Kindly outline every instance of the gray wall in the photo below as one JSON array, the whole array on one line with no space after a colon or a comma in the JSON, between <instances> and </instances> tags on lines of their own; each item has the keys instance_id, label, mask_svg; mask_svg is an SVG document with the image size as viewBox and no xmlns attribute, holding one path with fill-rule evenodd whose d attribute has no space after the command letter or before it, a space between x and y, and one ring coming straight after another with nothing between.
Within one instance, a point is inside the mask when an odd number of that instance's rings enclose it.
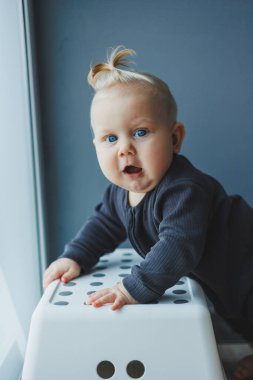
<instances>
[{"instance_id":1,"label":"gray wall","mask_svg":"<svg viewBox=\"0 0 253 380\"><path fill-rule=\"evenodd\" d=\"M150 72L160 77L169 84L177 100L179 108L179 119L185 123L187 133L182 153L188 156L196 166L219 179L229 193L240 193L253 205L253 186L252 175L253 153L252 149L253 133L252 123L253 115L253 55L252 48L253 26L253 2L249 0L182 0L178 1L160 0L105 0L45 0L34 2L34 16L36 31L45 173L45 183L47 204L49 260L60 254L65 243L69 240L92 211L94 206L100 199L107 182L99 171L89 129L89 106L92 94L86 82L86 77L90 64L104 59L107 47L123 44L137 51L137 69Z\"/></svg>"}]
</instances>

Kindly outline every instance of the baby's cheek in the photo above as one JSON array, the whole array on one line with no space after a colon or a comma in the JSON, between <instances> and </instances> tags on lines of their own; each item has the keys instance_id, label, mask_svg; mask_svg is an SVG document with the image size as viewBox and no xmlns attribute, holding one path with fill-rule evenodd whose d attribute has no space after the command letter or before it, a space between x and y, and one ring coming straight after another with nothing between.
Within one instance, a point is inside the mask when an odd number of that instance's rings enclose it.
<instances>
[{"instance_id":1,"label":"baby's cheek","mask_svg":"<svg viewBox=\"0 0 253 380\"><path fill-rule=\"evenodd\" d=\"M106 154L100 154L102 155L98 155L98 160L100 167L102 171L106 177L110 176L112 173L112 169L114 165L113 160L109 158Z\"/></svg>"},{"instance_id":2,"label":"baby's cheek","mask_svg":"<svg viewBox=\"0 0 253 380\"><path fill-rule=\"evenodd\" d=\"M152 156L155 158L152 160L150 160L149 167L150 174L158 183L165 173L169 168L171 164L172 160L172 156L171 155L167 153L168 154L161 155L161 151L160 153L159 150L155 151L154 149Z\"/></svg>"}]
</instances>

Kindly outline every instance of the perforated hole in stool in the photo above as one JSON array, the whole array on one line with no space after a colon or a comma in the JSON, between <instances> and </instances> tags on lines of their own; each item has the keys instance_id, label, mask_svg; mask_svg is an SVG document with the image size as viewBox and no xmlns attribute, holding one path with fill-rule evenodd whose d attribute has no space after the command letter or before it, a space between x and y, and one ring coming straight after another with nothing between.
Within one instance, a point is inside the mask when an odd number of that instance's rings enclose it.
<instances>
[{"instance_id":1,"label":"perforated hole in stool","mask_svg":"<svg viewBox=\"0 0 253 380\"><path fill-rule=\"evenodd\" d=\"M134 254L130 253L123 253L123 256L132 256Z\"/></svg>"},{"instance_id":2,"label":"perforated hole in stool","mask_svg":"<svg viewBox=\"0 0 253 380\"><path fill-rule=\"evenodd\" d=\"M63 291L59 293L59 295L64 296L68 296L73 294L73 292L69 291Z\"/></svg>"},{"instance_id":3,"label":"perforated hole in stool","mask_svg":"<svg viewBox=\"0 0 253 380\"><path fill-rule=\"evenodd\" d=\"M54 305L58 305L63 306L64 305L68 305L69 303L65 301L58 301L54 303Z\"/></svg>"},{"instance_id":4,"label":"perforated hole in stool","mask_svg":"<svg viewBox=\"0 0 253 380\"><path fill-rule=\"evenodd\" d=\"M144 367L143 363L137 360L134 360L130 362L129 363L127 366L127 374L132 378L138 378L142 377L145 371L145 367Z\"/></svg>"},{"instance_id":5,"label":"perforated hole in stool","mask_svg":"<svg viewBox=\"0 0 253 380\"><path fill-rule=\"evenodd\" d=\"M182 304L187 303L190 301L182 299L177 299L179 300L175 300L174 303L177 304Z\"/></svg>"},{"instance_id":6,"label":"perforated hole in stool","mask_svg":"<svg viewBox=\"0 0 253 380\"><path fill-rule=\"evenodd\" d=\"M174 292L172 293L177 294L186 294L187 292L185 290L177 289L172 291Z\"/></svg>"},{"instance_id":7,"label":"perforated hole in stool","mask_svg":"<svg viewBox=\"0 0 253 380\"><path fill-rule=\"evenodd\" d=\"M96 273L91 276L96 277L103 277L106 275L102 273Z\"/></svg>"},{"instance_id":8,"label":"perforated hole in stool","mask_svg":"<svg viewBox=\"0 0 253 380\"><path fill-rule=\"evenodd\" d=\"M115 369L114 364L109 361L101 361L97 366L97 370L98 376L104 379L106 379L110 378L114 375Z\"/></svg>"},{"instance_id":9,"label":"perforated hole in stool","mask_svg":"<svg viewBox=\"0 0 253 380\"><path fill-rule=\"evenodd\" d=\"M107 266L96 266L98 267L95 267L94 266L93 271L104 270L108 268Z\"/></svg>"},{"instance_id":10,"label":"perforated hole in stool","mask_svg":"<svg viewBox=\"0 0 253 380\"><path fill-rule=\"evenodd\" d=\"M90 284L90 285L95 286L100 286L104 284L101 282L93 282L91 283Z\"/></svg>"},{"instance_id":11,"label":"perforated hole in stool","mask_svg":"<svg viewBox=\"0 0 253 380\"><path fill-rule=\"evenodd\" d=\"M75 286L77 284L74 282L70 282L62 284L67 287Z\"/></svg>"}]
</instances>

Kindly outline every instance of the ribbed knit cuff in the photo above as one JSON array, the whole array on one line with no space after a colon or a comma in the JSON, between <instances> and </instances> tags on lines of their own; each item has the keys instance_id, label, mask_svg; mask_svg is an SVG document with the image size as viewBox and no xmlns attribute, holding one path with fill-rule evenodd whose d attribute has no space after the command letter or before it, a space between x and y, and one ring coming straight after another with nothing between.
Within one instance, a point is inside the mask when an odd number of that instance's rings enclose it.
<instances>
[{"instance_id":1,"label":"ribbed knit cuff","mask_svg":"<svg viewBox=\"0 0 253 380\"><path fill-rule=\"evenodd\" d=\"M68 258L73 260L78 264L80 265L82 272L82 274L88 273L90 270L90 268L87 268L83 262L80 258L81 256L82 258L82 254L79 253L81 252L76 252L77 251L73 252L68 252L61 254L58 258L58 259L63 258Z\"/></svg>"},{"instance_id":2,"label":"ribbed knit cuff","mask_svg":"<svg viewBox=\"0 0 253 380\"><path fill-rule=\"evenodd\" d=\"M130 275L126 277L122 280L124 286L131 296L137 301L142 304L144 304L155 300L161 296L162 295L158 294L147 287L145 286L132 275Z\"/></svg>"}]
</instances>

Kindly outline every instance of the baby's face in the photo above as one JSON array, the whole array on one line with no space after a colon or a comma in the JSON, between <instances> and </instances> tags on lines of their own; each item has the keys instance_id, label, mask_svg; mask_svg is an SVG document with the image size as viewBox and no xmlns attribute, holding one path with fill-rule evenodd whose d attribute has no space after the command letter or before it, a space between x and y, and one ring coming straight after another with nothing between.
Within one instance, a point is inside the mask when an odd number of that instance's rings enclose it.
<instances>
[{"instance_id":1,"label":"baby's face","mask_svg":"<svg viewBox=\"0 0 253 380\"><path fill-rule=\"evenodd\" d=\"M109 181L131 192L145 193L153 189L159 182L171 164L173 156L173 152L178 152L182 141L173 144L173 135L178 135L178 128L184 128L182 124L168 125L169 122L165 111L163 116L163 110L158 111L151 96L147 91L124 85L116 85L111 88L99 91L94 97L91 109L91 122L94 133L94 143L100 167L103 173ZM175 136L179 140L181 136Z\"/></svg>"}]
</instances>

